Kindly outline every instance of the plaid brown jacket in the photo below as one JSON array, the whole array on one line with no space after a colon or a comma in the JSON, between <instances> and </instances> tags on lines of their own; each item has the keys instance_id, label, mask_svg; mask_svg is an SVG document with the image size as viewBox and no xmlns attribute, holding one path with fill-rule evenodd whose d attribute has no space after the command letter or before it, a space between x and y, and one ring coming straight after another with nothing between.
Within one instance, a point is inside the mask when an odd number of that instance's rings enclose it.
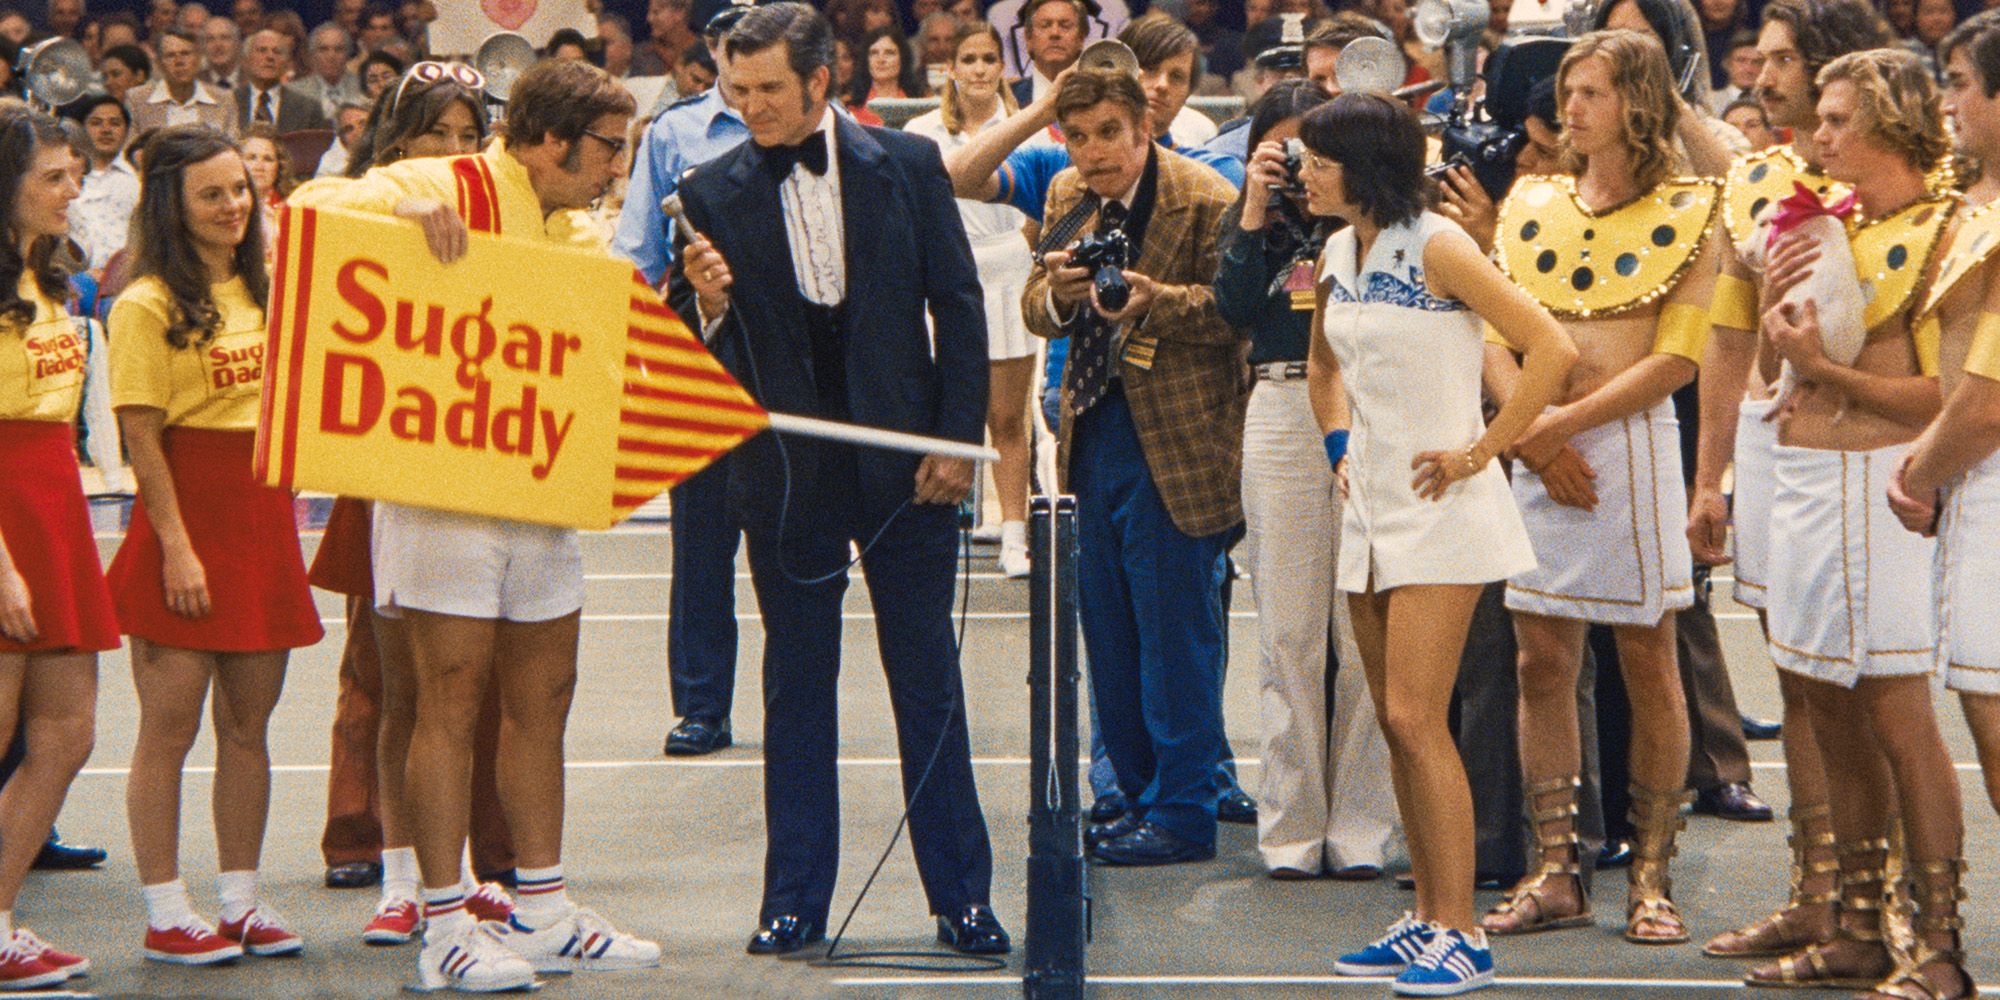
<instances>
[{"instance_id":1,"label":"plaid brown jacket","mask_svg":"<svg viewBox=\"0 0 2000 1000\"><path fill-rule=\"evenodd\" d=\"M1176 527L1197 538L1233 528L1243 520L1240 487L1244 416L1248 395L1247 340L1218 315L1212 286L1220 261L1218 237L1224 214L1238 196L1234 188L1210 167L1157 148L1157 193L1136 269L1161 285L1146 317L1128 325L1120 342L1154 348L1150 369L1137 366L1126 352L1118 368L1150 472ZM1036 335L1052 339L1069 336L1072 324L1059 324L1049 315L1047 271L1038 261L1022 299L1027 326ZM1044 213L1045 220L1061 219L1088 192L1079 172L1072 166L1054 178ZM1070 405L1074 368L1063 379L1059 467L1067 478L1073 416Z\"/></svg>"}]
</instances>

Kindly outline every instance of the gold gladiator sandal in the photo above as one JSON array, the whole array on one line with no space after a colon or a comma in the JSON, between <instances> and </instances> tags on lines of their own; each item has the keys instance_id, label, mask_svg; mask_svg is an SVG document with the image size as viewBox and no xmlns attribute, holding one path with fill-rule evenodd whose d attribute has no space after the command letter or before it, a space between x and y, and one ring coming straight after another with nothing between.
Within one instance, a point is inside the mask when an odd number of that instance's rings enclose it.
<instances>
[{"instance_id":1,"label":"gold gladiator sandal","mask_svg":"<svg viewBox=\"0 0 2000 1000\"><path fill-rule=\"evenodd\" d=\"M1689 933L1671 898L1670 860L1676 855L1675 839L1686 823L1681 810L1693 797L1684 789L1654 790L1635 784L1630 786L1632 805L1629 817L1635 829L1632 860L1629 870L1626 940L1641 944L1675 944L1689 941Z\"/></svg>"},{"instance_id":2,"label":"gold gladiator sandal","mask_svg":"<svg viewBox=\"0 0 2000 1000\"><path fill-rule=\"evenodd\" d=\"M1755 967L1745 977L1746 984L1755 987L1818 989L1870 989L1894 968L1893 958L1884 940L1881 919L1887 893L1885 866L1891 849L1888 840L1880 838L1836 847L1839 869L1839 919L1833 939L1812 944L1771 964ZM1833 967L1834 950L1856 942L1872 946L1879 956L1866 969L1842 971Z\"/></svg>"},{"instance_id":3,"label":"gold gladiator sandal","mask_svg":"<svg viewBox=\"0 0 2000 1000\"><path fill-rule=\"evenodd\" d=\"M1537 848L1536 868L1511 889L1503 901L1480 919L1481 927L1491 935L1514 935L1585 926L1593 922L1580 863L1581 849L1576 830L1580 777L1568 776L1529 786L1526 791ZM1568 915L1552 912L1551 879L1572 878L1577 891L1579 911Z\"/></svg>"},{"instance_id":4,"label":"gold gladiator sandal","mask_svg":"<svg viewBox=\"0 0 2000 1000\"><path fill-rule=\"evenodd\" d=\"M1792 808L1789 815L1794 832L1787 838L1794 855L1789 902L1784 907L1748 926L1716 936L1705 945L1703 954L1717 958L1757 958L1782 956L1829 939L1834 928L1834 904L1839 897L1837 880L1829 879L1830 888L1815 892L1806 891L1807 883L1839 872L1833 850L1835 839L1829 824L1830 807L1822 803L1812 806ZM1801 914L1809 908L1824 908L1826 920L1818 921Z\"/></svg>"},{"instance_id":5,"label":"gold gladiator sandal","mask_svg":"<svg viewBox=\"0 0 2000 1000\"><path fill-rule=\"evenodd\" d=\"M1977 987L1965 969L1961 933L1964 921L1957 911L1966 894L1961 884L1967 865L1962 858L1951 858L1920 862L1911 860L1906 864L1911 881L1911 894L1917 909L1911 922L1915 940L1910 959L1863 997L1867 1000L1957 1000L1977 996ZM1928 969L1934 974L1941 972L1952 986L1941 988L1924 972Z\"/></svg>"}]
</instances>

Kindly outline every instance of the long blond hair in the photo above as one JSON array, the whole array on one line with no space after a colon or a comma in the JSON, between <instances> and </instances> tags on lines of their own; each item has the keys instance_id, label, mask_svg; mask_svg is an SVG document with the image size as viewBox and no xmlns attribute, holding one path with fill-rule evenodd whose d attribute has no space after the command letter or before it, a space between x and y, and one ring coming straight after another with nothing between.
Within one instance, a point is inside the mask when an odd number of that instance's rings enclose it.
<instances>
[{"instance_id":1,"label":"long blond hair","mask_svg":"<svg viewBox=\"0 0 2000 1000\"><path fill-rule=\"evenodd\" d=\"M940 97L940 111L942 123L949 134L956 135L963 130L964 116L957 84L948 69L946 78ZM987 21L980 20L962 24L951 39L951 65L955 65L960 48L969 40L976 37L985 37L991 39L1004 62L1005 48L998 30ZM1010 86L1002 79L998 88L1002 117L1010 116L1020 109Z\"/></svg>"},{"instance_id":2,"label":"long blond hair","mask_svg":"<svg viewBox=\"0 0 2000 1000\"><path fill-rule=\"evenodd\" d=\"M1941 97L1930 76L1916 56L1900 47L1858 51L1839 56L1820 70L1815 82L1822 94L1830 82L1845 81L1853 84L1857 95L1857 114L1862 126L1919 171L1930 171L1950 149L1941 111Z\"/></svg>"},{"instance_id":3,"label":"long blond hair","mask_svg":"<svg viewBox=\"0 0 2000 1000\"><path fill-rule=\"evenodd\" d=\"M1678 158L1672 144L1682 111L1664 51L1653 36L1626 29L1611 29L1588 33L1577 40L1563 57L1557 75L1558 114L1565 105L1566 80L1571 70L1585 59L1599 57L1609 65L1612 86L1622 102L1622 142L1631 156L1635 179L1641 189L1650 189L1669 178L1677 170ZM1563 130L1561 153L1564 170L1581 175L1585 158L1572 147L1567 128Z\"/></svg>"}]
</instances>

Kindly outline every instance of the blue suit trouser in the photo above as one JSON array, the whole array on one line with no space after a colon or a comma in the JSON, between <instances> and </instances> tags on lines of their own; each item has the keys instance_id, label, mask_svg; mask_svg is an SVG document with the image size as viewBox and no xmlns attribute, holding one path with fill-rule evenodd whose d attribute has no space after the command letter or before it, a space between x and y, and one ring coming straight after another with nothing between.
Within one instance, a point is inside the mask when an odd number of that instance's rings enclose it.
<instances>
[{"instance_id":1,"label":"blue suit trouser","mask_svg":"<svg viewBox=\"0 0 2000 1000\"><path fill-rule=\"evenodd\" d=\"M1098 723L1119 787L1145 819L1188 841L1209 846L1215 841L1216 765L1225 745L1221 703L1223 612L1214 572L1230 535L1225 531L1195 538L1176 527L1153 482L1126 399L1115 392L1074 420L1070 450L1070 483L1078 502L1080 617Z\"/></svg>"},{"instance_id":2,"label":"blue suit trouser","mask_svg":"<svg viewBox=\"0 0 2000 1000\"><path fill-rule=\"evenodd\" d=\"M669 587L668 668L674 715L727 720L731 714L739 634L735 617L735 564L741 531L728 502L728 473L726 456L671 489L671 578Z\"/></svg>"}]
</instances>

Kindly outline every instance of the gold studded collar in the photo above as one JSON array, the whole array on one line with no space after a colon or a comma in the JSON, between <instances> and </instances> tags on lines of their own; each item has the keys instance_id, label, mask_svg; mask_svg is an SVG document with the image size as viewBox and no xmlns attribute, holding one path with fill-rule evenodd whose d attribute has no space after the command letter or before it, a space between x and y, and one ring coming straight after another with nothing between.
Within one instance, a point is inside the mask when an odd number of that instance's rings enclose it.
<instances>
[{"instance_id":1,"label":"gold studded collar","mask_svg":"<svg viewBox=\"0 0 2000 1000\"><path fill-rule=\"evenodd\" d=\"M1759 222L1773 206L1793 193L1795 181L1803 184L1823 201L1834 201L1848 193L1848 188L1811 166L1789 144L1741 155L1733 161L1724 186L1725 222L1732 243L1740 247L1759 232Z\"/></svg>"},{"instance_id":2,"label":"gold studded collar","mask_svg":"<svg viewBox=\"0 0 2000 1000\"><path fill-rule=\"evenodd\" d=\"M1951 195L1933 195L1919 199L1883 219L1861 220L1859 210L1846 221L1858 280L1864 301L1864 327L1871 331L1907 308L1927 271L1958 199Z\"/></svg>"},{"instance_id":3,"label":"gold studded collar","mask_svg":"<svg viewBox=\"0 0 2000 1000\"><path fill-rule=\"evenodd\" d=\"M1971 209L1961 209L1957 214L1958 225L1939 268L1939 273L1926 290L1924 301L1918 311L1920 318L1934 312L1963 279L1976 271L2000 249L2000 199Z\"/></svg>"},{"instance_id":4,"label":"gold studded collar","mask_svg":"<svg viewBox=\"0 0 2000 1000\"><path fill-rule=\"evenodd\" d=\"M1614 315L1654 302L1671 292L1700 253L1720 201L1720 183L1706 178L1673 178L1621 205L1595 212L1580 202L1572 176L1530 176L1521 178L1501 208L1495 257L1504 273L1554 314L1565 319L1589 319Z\"/></svg>"}]
</instances>

